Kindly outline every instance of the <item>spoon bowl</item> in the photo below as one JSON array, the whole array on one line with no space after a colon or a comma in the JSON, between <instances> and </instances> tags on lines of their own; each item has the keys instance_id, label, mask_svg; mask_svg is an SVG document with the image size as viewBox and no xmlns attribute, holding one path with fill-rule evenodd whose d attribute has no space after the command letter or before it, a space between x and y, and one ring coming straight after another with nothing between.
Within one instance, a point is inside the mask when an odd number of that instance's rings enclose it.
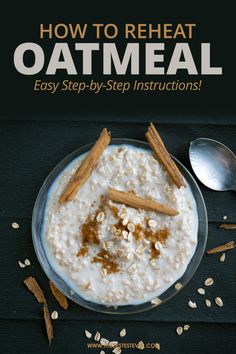
<instances>
[{"instance_id":1,"label":"spoon bowl","mask_svg":"<svg viewBox=\"0 0 236 354\"><path fill-rule=\"evenodd\" d=\"M190 162L194 172L198 178L203 184L211 189L218 191L236 190L236 157L232 151L228 147L221 143L217 141L211 139L205 138L200 138L195 140L190 143L189 154Z\"/></svg>"}]
</instances>

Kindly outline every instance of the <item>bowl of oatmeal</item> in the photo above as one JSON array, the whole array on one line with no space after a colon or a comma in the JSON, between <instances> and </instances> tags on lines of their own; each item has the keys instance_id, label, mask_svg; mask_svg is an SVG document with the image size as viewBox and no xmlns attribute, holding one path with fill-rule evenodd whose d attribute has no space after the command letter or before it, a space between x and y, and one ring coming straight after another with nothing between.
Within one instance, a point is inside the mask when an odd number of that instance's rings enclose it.
<instances>
[{"instance_id":1,"label":"bowl of oatmeal","mask_svg":"<svg viewBox=\"0 0 236 354\"><path fill-rule=\"evenodd\" d=\"M83 185L73 200L66 203L59 203L60 197L71 179L94 144L90 144L76 150L56 166L46 179L38 195L34 208L32 226L34 247L41 265L47 276L68 298L85 307L97 311L109 313L133 313L143 311L162 304L180 291L192 277L198 266L204 251L207 238L207 215L204 200L197 184L189 172L177 159L173 158L183 177L185 185L179 188L173 183L168 172L156 158L147 143L128 139L112 139L109 146L105 149L91 175ZM167 208L167 212L158 212L135 207L110 198L108 191L113 190L130 193L131 200L137 195L152 201L157 201Z\"/></svg>"}]
</instances>

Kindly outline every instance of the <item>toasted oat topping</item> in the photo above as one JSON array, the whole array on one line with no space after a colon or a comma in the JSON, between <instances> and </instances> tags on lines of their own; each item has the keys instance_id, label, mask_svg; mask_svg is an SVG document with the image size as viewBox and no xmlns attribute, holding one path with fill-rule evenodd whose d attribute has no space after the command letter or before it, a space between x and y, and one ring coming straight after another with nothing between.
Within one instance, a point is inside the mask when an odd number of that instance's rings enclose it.
<instances>
[{"instance_id":1,"label":"toasted oat topping","mask_svg":"<svg viewBox=\"0 0 236 354\"><path fill-rule=\"evenodd\" d=\"M211 302L208 298L207 300L206 298L205 303L207 307L211 307Z\"/></svg>"}]
</instances>

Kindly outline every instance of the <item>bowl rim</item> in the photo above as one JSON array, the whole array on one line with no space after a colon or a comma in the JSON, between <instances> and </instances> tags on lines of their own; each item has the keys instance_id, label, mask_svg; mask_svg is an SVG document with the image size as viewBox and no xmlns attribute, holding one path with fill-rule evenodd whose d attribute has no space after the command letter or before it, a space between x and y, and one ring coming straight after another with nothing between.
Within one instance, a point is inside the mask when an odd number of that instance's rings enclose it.
<instances>
[{"instance_id":1,"label":"bowl rim","mask_svg":"<svg viewBox=\"0 0 236 354\"><path fill-rule=\"evenodd\" d=\"M177 290L174 287L185 275L190 264L195 256L199 241L199 223L198 226L198 242L194 253L188 264L186 269L182 276L163 292L159 297L160 297L172 288L174 291L158 304L153 304L149 301L134 305L118 305L118 306L102 304L90 301L85 299L77 293L71 291L70 287L66 282L54 269L46 257L50 269L48 270L40 254L37 243L38 242L37 238L41 240L42 232L37 236L36 226L36 222L38 218L38 211L40 199L47 184L49 183L52 176L54 177L48 188L46 190L45 198L47 199L48 192L56 179L68 165L81 155L89 150L96 142L93 141L78 148L71 152L55 165L45 179L38 192L34 205L32 215L32 220L31 224L33 245L37 258L41 267L48 279L55 283L56 287L68 298L77 304L83 307L93 311L107 314L128 315L139 313L146 311L163 304L172 298L178 293L183 290L192 278L198 268L204 254L208 236L208 219L206 205L201 191L195 179L185 166L176 158L172 154L171 156L178 166L188 177L193 184L198 194L202 209L204 222L202 226L203 228L203 236L204 236L200 254L195 263L194 269L182 285L181 289ZM125 138L112 138L109 145L120 145L124 144L142 148L152 151L152 150L147 142L141 140ZM67 292L65 295L65 289L53 279L51 277L53 271L67 288ZM75 301L74 294L78 297L80 301ZM197 203L195 195L192 191L196 204ZM45 206L44 204L43 216L44 217ZM53 175L60 169L56 176ZM122 308L122 312L118 310ZM199 212L198 207L196 212ZM98 309L93 307L100 307ZM131 309L126 310L127 307Z\"/></svg>"}]
</instances>

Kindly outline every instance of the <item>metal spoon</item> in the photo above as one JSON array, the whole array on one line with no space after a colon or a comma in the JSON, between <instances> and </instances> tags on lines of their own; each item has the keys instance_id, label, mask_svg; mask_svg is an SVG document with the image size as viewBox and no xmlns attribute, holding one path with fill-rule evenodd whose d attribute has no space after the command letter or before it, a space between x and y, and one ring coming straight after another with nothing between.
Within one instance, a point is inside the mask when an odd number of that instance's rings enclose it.
<instances>
[{"instance_id":1,"label":"metal spoon","mask_svg":"<svg viewBox=\"0 0 236 354\"><path fill-rule=\"evenodd\" d=\"M227 147L221 143L217 141L211 139L205 138L200 138L195 140L190 143L189 153L190 161L192 167L196 175L201 182L208 187L212 189L217 191L236 190L236 157L232 151Z\"/></svg>"}]
</instances>

